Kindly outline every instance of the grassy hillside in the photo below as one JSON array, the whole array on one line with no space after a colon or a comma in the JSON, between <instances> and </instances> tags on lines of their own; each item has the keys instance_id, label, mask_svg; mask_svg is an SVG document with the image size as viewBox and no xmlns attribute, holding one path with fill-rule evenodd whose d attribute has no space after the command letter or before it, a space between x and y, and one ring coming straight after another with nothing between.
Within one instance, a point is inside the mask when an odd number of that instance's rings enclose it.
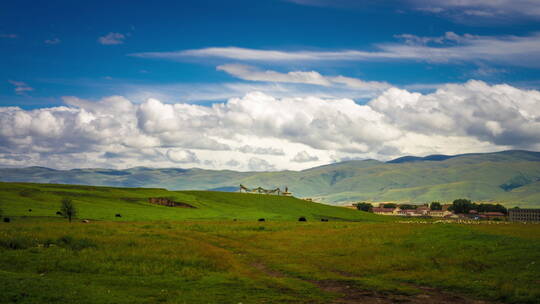
<instances>
[{"instance_id":1,"label":"grassy hillside","mask_svg":"<svg viewBox=\"0 0 540 304\"><path fill-rule=\"evenodd\" d=\"M34 182L137 187L156 187L179 190L235 189L240 183L250 187L260 186L270 188L287 186L297 197L313 197L324 203L339 204L354 201L392 201L422 203L434 201L451 201L457 198L468 198L473 200L501 202L509 206L536 207L540 206L540 153L524 151L506 151L496 153L443 156L439 155L422 158L408 157L395 160L387 163L374 160L350 161L322 166L302 171L254 172L217 171L197 169L181 169L173 168L165 169L135 168L125 170L81 169L63 171L37 167L25 168L8 168L0 169L0 180Z\"/></svg>"},{"instance_id":2,"label":"grassy hillside","mask_svg":"<svg viewBox=\"0 0 540 304\"><path fill-rule=\"evenodd\" d=\"M251 194L218 192L200 191L169 191L162 189L138 188L124 188L47 184L13 183L0 183L0 206L9 216L54 216L59 207L62 198L71 198L79 210L79 217L84 218L104 220L134 221L155 220L208 220L213 219L230 220L234 219L243 220L255 220L262 218L269 220L297 220L300 216L304 216L311 220L319 220L323 218L351 221L374 219L382 219L377 216L359 211L309 202L291 197ZM165 197L180 202L187 203L197 208L166 207L148 203L150 197ZM117 213L122 214L121 218L114 217Z\"/></svg>"}]
</instances>

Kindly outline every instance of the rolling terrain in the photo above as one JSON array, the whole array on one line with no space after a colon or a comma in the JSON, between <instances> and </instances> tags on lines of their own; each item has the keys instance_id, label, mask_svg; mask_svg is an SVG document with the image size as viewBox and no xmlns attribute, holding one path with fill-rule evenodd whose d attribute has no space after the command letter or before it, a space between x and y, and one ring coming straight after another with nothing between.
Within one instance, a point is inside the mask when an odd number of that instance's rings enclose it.
<instances>
[{"instance_id":1,"label":"rolling terrain","mask_svg":"<svg viewBox=\"0 0 540 304\"><path fill-rule=\"evenodd\" d=\"M481 222L469 224L423 220L407 220L370 214L361 211L309 202L289 197L202 191L170 191L154 188L119 188L49 184L0 183L0 209L9 222L0 221L0 303L239 303L406 303L417 304L539 303L540 245L540 225L499 222ZM55 214L62 198L71 198L79 212L72 223ZM150 204L147 197L165 197L189 204L197 208L168 207ZM308 222L298 222L298 216L307 216Z\"/></svg>"},{"instance_id":2,"label":"rolling terrain","mask_svg":"<svg viewBox=\"0 0 540 304\"><path fill-rule=\"evenodd\" d=\"M300 171L254 172L239 172L227 170L216 171L212 170L171 168L157 169L139 167L124 170L96 169L55 170L41 167L17 168L0 168L0 181L75 184L127 187L157 187L172 190L209 190L234 191L240 183L250 187L260 186L270 188L287 186L297 197L311 197L322 202L332 204L343 204L354 201L388 201L422 203L433 201L451 201L457 198L467 198L477 201L495 201L511 206L534 207L540 206L540 152L515 151L480 154L467 154L450 156L436 155L425 157L405 157L386 162L374 160L356 160L331 164Z\"/></svg>"}]
</instances>

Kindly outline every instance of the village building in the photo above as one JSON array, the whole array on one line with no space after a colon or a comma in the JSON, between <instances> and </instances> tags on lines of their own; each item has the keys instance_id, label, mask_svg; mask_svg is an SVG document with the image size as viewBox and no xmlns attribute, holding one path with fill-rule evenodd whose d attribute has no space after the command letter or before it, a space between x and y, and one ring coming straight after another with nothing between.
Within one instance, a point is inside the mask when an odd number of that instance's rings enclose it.
<instances>
[{"instance_id":1,"label":"village building","mask_svg":"<svg viewBox=\"0 0 540 304\"><path fill-rule=\"evenodd\" d=\"M377 207L373 207L372 210L373 213L383 215L394 215L394 210L397 208L391 208Z\"/></svg>"},{"instance_id":2,"label":"village building","mask_svg":"<svg viewBox=\"0 0 540 304\"><path fill-rule=\"evenodd\" d=\"M483 212L478 215L483 216L481 215L485 216L487 219L492 220L496 219L498 220L502 220L506 219L506 215L504 213L498 212Z\"/></svg>"},{"instance_id":3,"label":"village building","mask_svg":"<svg viewBox=\"0 0 540 304\"><path fill-rule=\"evenodd\" d=\"M529 222L540 222L540 209L527 209L516 208L512 209L508 210L509 215L508 217L510 221Z\"/></svg>"}]
</instances>

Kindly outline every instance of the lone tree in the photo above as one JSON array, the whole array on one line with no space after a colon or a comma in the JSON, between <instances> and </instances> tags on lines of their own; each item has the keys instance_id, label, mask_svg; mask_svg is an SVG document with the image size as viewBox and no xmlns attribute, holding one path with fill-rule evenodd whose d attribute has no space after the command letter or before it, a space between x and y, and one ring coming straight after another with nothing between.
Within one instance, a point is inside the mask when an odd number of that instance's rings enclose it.
<instances>
[{"instance_id":1,"label":"lone tree","mask_svg":"<svg viewBox=\"0 0 540 304\"><path fill-rule=\"evenodd\" d=\"M61 205L60 209L63 216L68 218L69 220L70 223L72 219L72 218L76 216L77 211L74 204L72 200L68 198L65 198L61 200Z\"/></svg>"}]
</instances>

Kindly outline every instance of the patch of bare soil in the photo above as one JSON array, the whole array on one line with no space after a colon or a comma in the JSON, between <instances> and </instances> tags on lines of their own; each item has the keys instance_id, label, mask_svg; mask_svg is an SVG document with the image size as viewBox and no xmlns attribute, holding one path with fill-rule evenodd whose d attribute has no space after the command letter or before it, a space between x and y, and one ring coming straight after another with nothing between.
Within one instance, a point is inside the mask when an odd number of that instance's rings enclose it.
<instances>
[{"instance_id":1,"label":"patch of bare soil","mask_svg":"<svg viewBox=\"0 0 540 304\"><path fill-rule=\"evenodd\" d=\"M327 280L322 281L309 281L324 291L338 295L339 296L330 303L335 304L354 304L358 303L375 304L401 303L418 304L455 304L459 303L468 304L487 304L491 302L470 299L433 288L427 287L413 286L423 292L416 295L409 295L385 293L375 291L356 288L345 281ZM272 277L286 277L286 275L278 271L269 268L263 263L256 262L250 264L252 267L265 274Z\"/></svg>"},{"instance_id":2,"label":"patch of bare soil","mask_svg":"<svg viewBox=\"0 0 540 304\"><path fill-rule=\"evenodd\" d=\"M490 302L469 299L432 288L424 287L416 287L423 291L422 293L415 295L406 295L382 293L374 291L357 289L343 281L316 281L315 284L324 291L342 295L330 303L335 304L370 303L378 304L397 303L426 304L431 304L435 303L446 304L454 304L458 303L473 304L486 304Z\"/></svg>"}]
</instances>

